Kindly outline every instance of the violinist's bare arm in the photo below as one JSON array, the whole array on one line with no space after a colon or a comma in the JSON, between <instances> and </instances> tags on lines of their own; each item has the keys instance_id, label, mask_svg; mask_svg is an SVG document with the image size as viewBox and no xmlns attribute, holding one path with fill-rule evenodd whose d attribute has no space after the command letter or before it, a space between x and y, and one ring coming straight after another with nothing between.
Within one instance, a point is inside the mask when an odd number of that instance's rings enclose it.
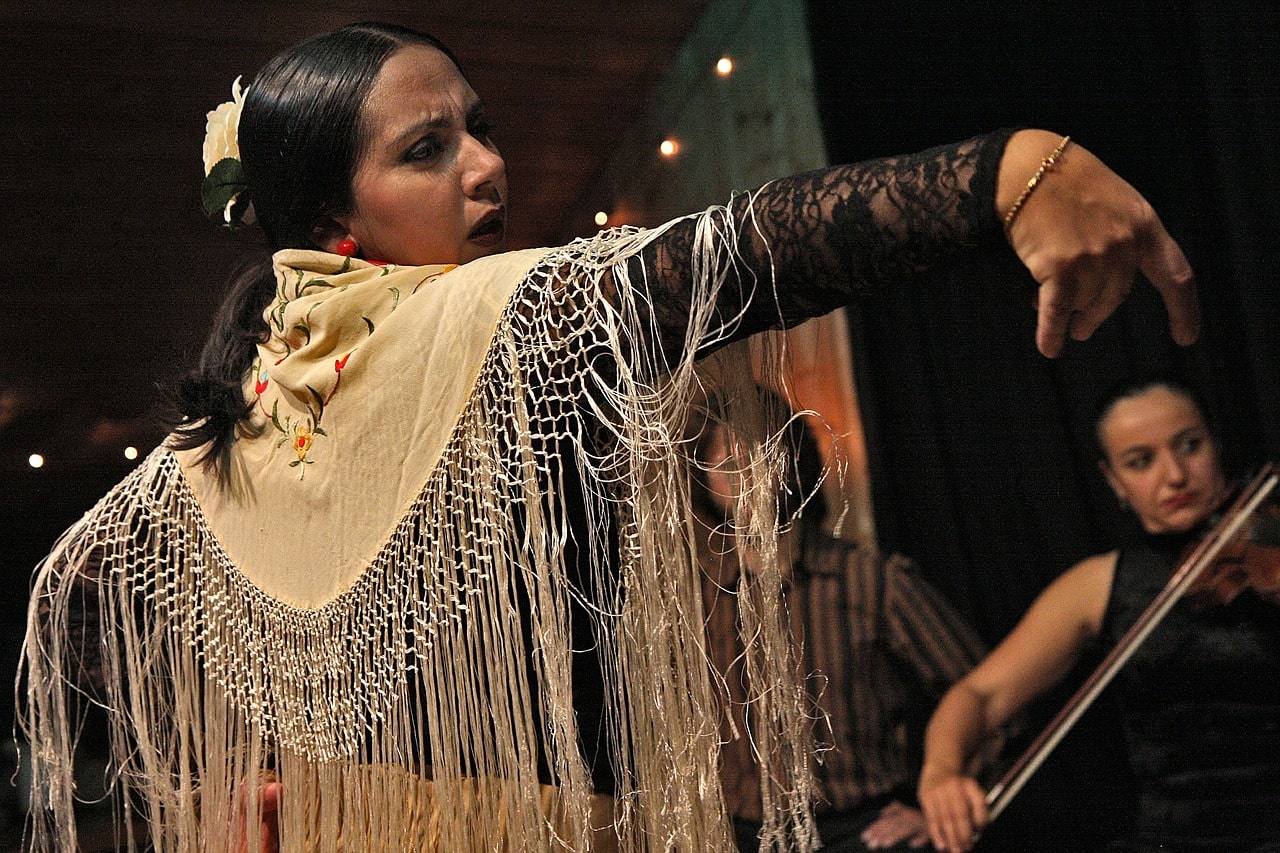
<instances>
[{"instance_id":1,"label":"violinist's bare arm","mask_svg":"<svg viewBox=\"0 0 1280 853\"><path fill-rule=\"evenodd\" d=\"M1033 699L1053 686L1070 670L1087 644L1099 633L1115 567L1115 551L1084 560L1058 578L1037 599L1018 625L983 662L945 694L926 730L924 763L919 784L919 797L934 846L943 851L966 851L972 846L976 833L989 820L984 791L968 773L970 760L986 739Z\"/></svg>"}]
</instances>

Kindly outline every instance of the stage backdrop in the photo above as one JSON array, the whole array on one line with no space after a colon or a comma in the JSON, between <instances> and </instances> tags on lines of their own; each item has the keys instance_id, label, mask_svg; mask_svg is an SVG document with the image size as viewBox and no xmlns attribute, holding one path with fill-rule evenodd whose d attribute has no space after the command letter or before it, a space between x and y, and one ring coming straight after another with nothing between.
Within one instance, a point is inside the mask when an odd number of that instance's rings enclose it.
<instances>
[{"instance_id":1,"label":"stage backdrop","mask_svg":"<svg viewBox=\"0 0 1280 853\"><path fill-rule=\"evenodd\" d=\"M1032 282L1006 252L965 262L852 314L860 401L868 436L876 526L882 544L912 555L993 643L1007 632L1041 588L1075 561L1112 544L1121 517L1093 462L1088 420L1092 401L1115 378L1133 367L1169 366L1206 391L1234 463L1279 458L1280 292L1276 218L1280 196L1280 63L1280 15L1274 5L1231 0L972 2L810 0L809 21L817 91L829 157L834 163L918 149L1002 126L1037 126L1073 135L1131 181L1152 201L1196 268L1206 318L1201 342L1183 350L1169 342L1164 312L1148 283L1140 282L1131 301L1087 343L1072 343L1058 360L1044 360L1033 348ZM1057 832L1066 851L1096 829L1096 811L1071 826L1044 824L1030 835L1049 845ZM1050 792L1059 820L1068 821L1078 783Z\"/></svg>"}]
</instances>

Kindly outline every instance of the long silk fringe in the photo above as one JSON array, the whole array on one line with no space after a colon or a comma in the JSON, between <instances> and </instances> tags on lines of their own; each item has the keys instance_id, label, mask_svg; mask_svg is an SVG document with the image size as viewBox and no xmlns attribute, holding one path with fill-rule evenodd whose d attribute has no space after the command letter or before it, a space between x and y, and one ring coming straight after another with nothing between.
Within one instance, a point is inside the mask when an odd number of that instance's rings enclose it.
<instances>
[{"instance_id":1,"label":"long silk fringe","mask_svg":"<svg viewBox=\"0 0 1280 853\"><path fill-rule=\"evenodd\" d=\"M576 438L579 421L542 422L527 401L556 391L554 359L568 357L571 341L529 341L512 333L534 308L512 301L478 383L432 478L355 586L315 611L288 607L255 589L221 550L170 451L161 446L61 539L37 574L24 650L23 729L30 745L35 795L29 834L33 849L76 850L71 763L87 705L105 707L111 731L123 847L179 851L233 850L259 814L263 779L282 779L281 834L284 850L472 850L605 849L614 835L621 850L728 850L733 840L716 770L727 694L709 667L690 506L688 409L708 392L725 398L749 488L739 497L740 542L769 557L766 571L741 579L751 730L763 777L764 851L812 848L810 723L781 598L774 508L785 455L739 352L695 365L692 353L709 343L716 295L736 266L737 225L723 208L701 214L694 256L696 285L683 361L666 365L647 321L646 282L629 279L627 261L658 232L615 232L563 249L538 266L544 287L516 291L581 297L582 327L612 354L615 371L586 373L610 452L593 457ZM573 710L571 603L593 608L607 686L606 716L619 789L616 802L594 796ZM79 683L75 617L80 600L100 609L104 692L93 696ZM547 475L546 442L566 437L576 449L565 474L587 483L586 521L569 518ZM564 545L585 531L598 598L586 601L567 573ZM611 576L605 531L611 518L619 522L621 577ZM556 786L538 783L539 749ZM148 838L133 835L135 813L146 822ZM599 298L606 281L616 285L616 301Z\"/></svg>"}]
</instances>

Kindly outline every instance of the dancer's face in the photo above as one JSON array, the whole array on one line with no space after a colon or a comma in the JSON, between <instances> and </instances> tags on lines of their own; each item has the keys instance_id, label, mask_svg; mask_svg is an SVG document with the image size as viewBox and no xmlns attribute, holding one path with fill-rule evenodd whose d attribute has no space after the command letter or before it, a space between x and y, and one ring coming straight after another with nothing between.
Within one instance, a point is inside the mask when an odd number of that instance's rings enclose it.
<instances>
[{"instance_id":1,"label":"dancer's face","mask_svg":"<svg viewBox=\"0 0 1280 853\"><path fill-rule=\"evenodd\" d=\"M335 219L359 245L359 254L367 259L404 264L461 264L501 250L504 241L507 187L505 164L489 136L490 126L479 98L447 55L429 46L413 45L400 49L385 62L370 91L361 113L366 135L353 183L353 211Z\"/></svg>"}]
</instances>

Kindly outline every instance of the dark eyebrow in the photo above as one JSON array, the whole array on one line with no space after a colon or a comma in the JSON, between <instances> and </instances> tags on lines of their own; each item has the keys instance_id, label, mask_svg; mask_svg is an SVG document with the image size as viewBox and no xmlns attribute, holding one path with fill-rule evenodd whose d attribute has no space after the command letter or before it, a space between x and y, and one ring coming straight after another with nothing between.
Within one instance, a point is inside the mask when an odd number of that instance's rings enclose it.
<instances>
[{"instance_id":1,"label":"dark eyebrow","mask_svg":"<svg viewBox=\"0 0 1280 853\"><path fill-rule=\"evenodd\" d=\"M1134 455L1150 454L1153 450L1152 446L1147 443L1139 443L1123 448L1117 452L1117 456L1123 458L1127 456Z\"/></svg>"},{"instance_id":2,"label":"dark eyebrow","mask_svg":"<svg viewBox=\"0 0 1280 853\"><path fill-rule=\"evenodd\" d=\"M449 128L451 124L451 119L449 115L442 115L423 120L410 126L397 136L393 143L395 145L405 144L415 138L429 131ZM486 109L483 101L478 99L468 109L464 120L469 123L483 115Z\"/></svg>"},{"instance_id":3,"label":"dark eyebrow","mask_svg":"<svg viewBox=\"0 0 1280 853\"><path fill-rule=\"evenodd\" d=\"M393 140L393 144L398 145L404 144L429 131L449 127L450 121L447 115L423 120L408 127Z\"/></svg>"}]
</instances>

